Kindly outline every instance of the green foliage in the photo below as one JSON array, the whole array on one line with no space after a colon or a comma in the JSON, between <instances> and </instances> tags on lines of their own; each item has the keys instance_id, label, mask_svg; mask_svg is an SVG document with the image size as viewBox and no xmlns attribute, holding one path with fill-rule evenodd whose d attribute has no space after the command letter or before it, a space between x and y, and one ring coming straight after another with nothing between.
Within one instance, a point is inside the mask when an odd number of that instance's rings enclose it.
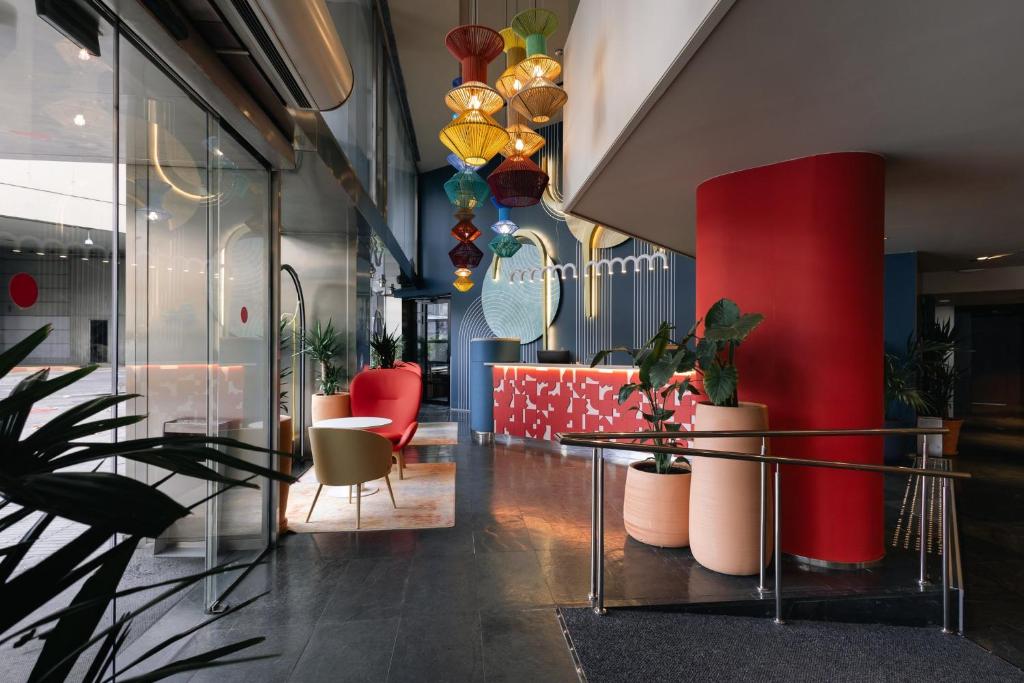
<instances>
[{"instance_id":1,"label":"green foliage","mask_svg":"<svg viewBox=\"0 0 1024 683\"><path fill-rule=\"evenodd\" d=\"M920 391L926 404L926 409L918 412L926 416L946 418L952 418L952 409L951 404L959 372L954 368L953 357L959 343L958 332L951 321L947 320L942 323L934 322L923 327L920 335L919 356L920 373L919 377Z\"/></svg>"},{"instance_id":2,"label":"green foliage","mask_svg":"<svg viewBox=\"0 0 1024 683\"><path fill-rule=\"evenodd\" d=\"M737 393L739 378L739 373L735 363L735 353L740 344L764 321L764 315L757 313L742 314L737 304L724 297L712 305L704 319L704 337L697 343L696 356L699 370L702 374L705 392L712 403L717 406L737 407L738 403Z\"/></svg>"},{"instance_id":3,"label":"green foliage","mask_svg":"<svg viewBox=\"0 0 1024 683\"><path fill-rule=\"evenodd\" d=\"M287 351L292 339L289 333L289 329L292 319L286 316L282 316L279 320L279 363L288 355ZM288 414L288 392L284 387L288 386L288 379L292 373L292 367L282 367L279 376L279 410L284 414Z\"/></svg>"},{"instance_id":4,"label":"green foliage","mask_svg":"<svg viewBox=\"0 0 1024 683\"><path fill-rule=\"evenodd\" d=\"M324 326L319 320L315 321L313 329L304 334L301 354L312 358L318 365L317 380L320 394L329 395L339 392L344 381L344 374L342 370L334 365L332 361L343 352L338 333L333 325L333 320L329 319L328 323Z\"/></svg>"},{"instance_id":5,"label":"green foliage","mask_svg":"<svg viewBox=\"0 0 1024 683\"><path fill-rule=\"evenodd\" d=\"M374 332L370 341L372 367L387 369L393 368L401 352L402 342L400 335L389 333L385 326L382 331Z\"/></svg>"},{"instance_id":6,"label":"green foliage","mask_svg":"<svg viewBox=\"0 0 1024 683\"><path fill-rule=\"evenodd\" d=\"M97 396L63 412L24 438L20 438L33 404L56 394L97 369L91 365L51 379L47 368L26 376L0 402L0 510L0 531L42 512L17 543L0 549L0 644L18 648L38 640L42 645L29 681L66 681L87 651L91 659L80 679L89 683L112 680L113 665L136 617L160 602L175 598L210 575L243 569L249 564L226 564L192 575L150 586L119 590L120 579L143 537L155 538L206 500L185 507L158 488L170 477L185 476L217 484L217 495L235 487L257 488L252 480L259 476L292 483L294 479L230 453L236 451L275 453L231 439L199 435L147 438L97 444L82 440L144 421L146 416L100 417L103 413L139 397L134 394ZM146 663L182 638L243 607L248 601L155 645L133 661L118 660L119 680L157 680L181 672L263 658L225 659L264 640L253 637L146 671ZM77 536L29 567L23 562L47 529L60 517L85 526ZM170 474L151 486L113 472L98 471L105 460L114 457L163 468ZM0 355L0 379L22 362L52 331L46 325ZM164 591L137 609L120 614L112 624L106 619L115 598L160 586ZM36 613L67 589L76 592L69 605L43 614ZM94 465L90 471L74 471L67 468Z\"/></svg>"},{"instance_id":7,"label":"green foliage","mask_svg":"<svg viewBox=\"0 0 1024 683\"><path fill-rule=\"evenodd\" d=\"M625 404L635 394L639 393L642 397L640 403L633 407L650 426L652 431L678 431L679 425L671 422L675 412L667 407L670 397L675 396L678 401L687 393L698 393L689 378L675 379L676 374L693 371L696 355L689 345L694 338L694 329L690 330L684 338L678 341L671 340L673 327L666 322L662 322L656 334L642 346L636 349L620 347L599 351L592 360L591 367L597 366L613 352L627 353L631 358L633 366L639 369L638 382L624 384L618 391L617 400L620 405ZM654 454L656 473L665 474L670 472L675 458L670 454ZM663 440L655 439L655 443L662 444Z\"/></svg>"},{"instance_id":8,"label":"green foliage","mask_svg":"<svg viewBox=\"0 0 1024 683\"><path fill-rule=\"evenodd\" d=\"M902 354L886 353L884 359L884 394L885 410L888 415L893 406L903 405L918 413L926 413L931 408L917 385L920 363L919 343L915 341L911 334L906 341L906 351Z\"/></svg>"}]
</instances>

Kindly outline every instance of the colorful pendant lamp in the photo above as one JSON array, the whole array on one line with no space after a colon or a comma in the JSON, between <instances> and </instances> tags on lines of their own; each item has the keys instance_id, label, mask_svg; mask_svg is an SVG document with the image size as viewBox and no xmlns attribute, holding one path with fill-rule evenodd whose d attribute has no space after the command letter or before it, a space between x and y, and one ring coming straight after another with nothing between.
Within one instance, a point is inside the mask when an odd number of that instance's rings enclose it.
<instances>
[{"instance_id":1,"label":"colorful pendant lamp","mask_svg":"<svg viewBox=\"0 0 1024 683\"><path fill-rule=\"evenodd\" d=\"M504 51L506 55L506 68L496 82L495 86L498 92L508 101L523 85L528 79L522 79L518 74L517 66L526 58L526 44L523 38L510 27L501 30L500 34L504 42Z\"/></svg>"},{"instance_id":2,"label":"colorful pendant lamp","mask_svg":"<svg viewBox=\"0 0 1024 683\"><path fill-rule=\"evenodd\" d=\"M457 269L467 268L470 269L477 267L482 259L483 254L477 246L472 242L466 242L460 241L453 249L449 251L449 256L452 263Z\"/></svg>"},{"instance_id":3,"label":"colorful pendant lamp","mask_svg":"<svg viewBox=\"0 0 1024 683\"><path fill-rule=\"evenodd\" d=\"M487 182L495 199L503 205L509 207L522 207L535 205L540 201L550 177L531 160L524 156L518 155L507 158L488 176Z\"/></svg>"},{"instance_id":4,"label":"colorful pendant lamp","mask_svg":"<svg viewBox=\"0 0 1024 683\"><path fill-rule=\"evenodd\" d=\"M512 28L525 40L527 57L517 65L517 76L526 83L509 99L509 105L533 123L539 124L547 122L562 109L567 100L566 92L552 80L561 73L561 68L556 61L546 55L546 39L557 27L557 19L552 12L542 9L531 9L517 14L512 20Z\"/></svg>"},{"instance_id":5,"label":"colorful pendant lamp","mask_svg":"<svg viewBox=\"0 0 1024 683\"><path fill-rule=\"evenodd\" d=\"M492 203L496 208L498 213L498 220L490 227L494 232L500 235L510 235L516 232L520 228L517 224L510 220L510 211L509 207L504 206L492 197L491 199Z\"/></svg>"},{"instance_id":6,"label":"colorful pendant lamp","mask_svg":"<svg viewBox=\"0 0 1024 683\"><path fill-rule=\"evenodd\" d=\"M481 167L468 164L455 154L450 152L445 159L456 171L475 171Z\"/></svg>"},{"instance_id":7,"label":"colorful pendant lamp","mask_svg":"<svg viewBox=\"0 0 1024 683\"><path fill-rule=\"evenodd\" d=\"M460 61L462 82L446 95L446 103L458 116L442 129L439 136L441 142L468 164L481 166L495 156L508 143L508 133L490 115L502 107L500 94L486 84L487 76L487 65L503 51L504 41L495 30L479 25L462 25L449 32L445 40L446 47L454 57Z\"/></svg>"},{"instance_id":8,"label":"colorful pendant lamp","mask_svg":"<svg viewBox=\"0 0 1024 683\"><path fill-rule=\"evenodd\" d=\"M474 209L487 199L489 192L488 184L474 171L466 170L455 173L444 185L445 192L451 204L458 208Z\"/></svg>"},{"instance_id":9,"label":"colorful pendant lamp","mask_svg":"<svg viewBox=\"0 0 1024 683\"><path fill-rule=\"evenodd\" d=\"M490 227L498 236L488 244L490 249L497 257L506 258L510 257L519 251L521 245L514 234L520 228L510 218L510 209L496 201L493 196L491 200L498 212L498 220Z\"/></svg>"}]
</instances>

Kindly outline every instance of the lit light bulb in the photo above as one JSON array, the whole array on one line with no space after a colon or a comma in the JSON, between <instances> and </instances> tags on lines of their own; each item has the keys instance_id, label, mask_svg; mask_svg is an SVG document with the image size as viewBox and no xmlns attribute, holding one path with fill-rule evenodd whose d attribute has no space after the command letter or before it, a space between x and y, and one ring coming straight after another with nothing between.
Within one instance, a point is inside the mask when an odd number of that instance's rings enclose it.
<instances>
[{"instance_id":1,"label":"lit light bulb","mask_svg":"<svg viewBox=\"0 0 1024 683\"><path fill-rule=\"evenodd\" d=\"M38 251L34 253L39 256L43 256L45 255L44 252Z\"/></svg>"},{"instance_id":2,"label":"lit light bulb","mask_svg":"<svg viewBox=\"0 0 1024 683\"><path fill-rule=\"evenodd\" d=\"M73 122L77 127L82 127L86 125L86 120L83 114L79 113L73 117Z\"/></svg>"},{"instance_id":3,"label":"lit light bulb","mask_svg":"<svg viewBox=\"0 0 1024 683\"><path fill-rule=\"evenodd\" d=\"M480 109L481 105L481 101L479 97L475 94L470 97L468 103L469 109Z\"/></svg>"},{"instance_id":4,"label":"lit light bulb","mask_svg":"<svg viewBox=\"0 0 1024 683\"><path fill-rule=\"evenodd\" d=\"M91 233L87 232L87 236L85 240L84 239L84 244L90 246L94 244L94 242L91 238Z\"/></svg>"},{"instance_id":5,"label":"lit light bulb","mask_svg":"<svg viewBox=\"0 0 1024 683\"><path fill-rule=\"evenodd\" d=\"M148 220L153 221L154 221L158 220L159 216L157 212L155 211L148 211L147 216Z\"/></svg>"},{"instance_id":6,"label":"lit light bulb","mask_svg":"<svg viewBox=\"0 0 1024 683\"><path fill-rule=\"evenodd\" d=\"M516 92L522 88L522 84L520 80L519 79L515 79L513 83L513 88Z\"/></svg>"},{"instance_id":7,"label":"lit light bulb","mask_svg":"<svg viewBox=\"0 0 1024 683\"><path fill-rule=\"evenodd\" d=\"M89 61L92 56L90 52L87 49L83 48L78 51L78 59L82 61Z\"/></svg>"},{"instance_id":8,"label":"lit light bulb","mask_svg":"<svg viewBox=\"0 0 1024 683\"><path fill-rule=\"evenodd\" d=\"M59 258L64 259L68 258L66 254L61 254L60 253Z\"/></svg>"},{"instance_id":9,"label":"lit light bulb","mask_svg":"<svg viewBox=\"0 0 1024 683\"><path fill-rule=\"evenodd\" d=\"M535 78L539 78L543 75L543 71L541 67L542 66L536 65L538 66L535 66L533 74Z\"/></svg>"},{"instance_id":10,"label":"lit light bulb","mask_svg":"<svg viewBox=\"0 0 1024 683\"><path fill-rule=\"evenodd\" d=\"M21 250L19 249L12 249L12 253L21 253Z\"/></svg>"},{"instance_id":11,"label":"lit light bulb","mask_svg":"<svg viewBox=\"0 0 1024 683\"><path fill-rule=\"evenodd\" d=\"M514 145L516 151L522 152L525 147L525 144L522 138L517 138Z\"/></svg>"}]
</instances>

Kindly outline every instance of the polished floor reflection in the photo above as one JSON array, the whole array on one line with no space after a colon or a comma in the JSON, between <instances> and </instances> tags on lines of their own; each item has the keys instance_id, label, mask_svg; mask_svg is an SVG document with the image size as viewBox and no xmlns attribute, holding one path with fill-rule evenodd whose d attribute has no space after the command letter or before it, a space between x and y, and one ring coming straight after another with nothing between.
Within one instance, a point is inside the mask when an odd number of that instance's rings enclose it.
<instances>
[{"instance_id":1,"label":"polished floor reflection","mask_svg":"<svg viewBox=\"0 0 1024 683\"><path fill-rule=\"evenodd\" d=\"M589 576L590 459L541 445L471 446L464 425L459 446L422 446L409 454L409 461L453 461L457 462L456 527L436 530L288 535L230 598L234 603L267 590L271 592L240 613L222 620L185 643L180 656L258 635L268 636L258 651L279 654L276 658L205 672L179 680L299 681L512 680L572 681L577 678L556 619L556 605L585 605ZM627 539L621 525L621 494L625 468L611 465L608 474L608 593L610 605L687 601L748 603L757 599L753 579L722 576L697 566L687 550L658 550ZM902 610L915 604L916 555L894 550L881 568L858 572L809 572L788 561L783 569L787 598L864 595L863 610L884 612L887 598ZM142 644L163 630L195 624L196 603L182 602ZM926 623L939 618L933 594L920 600ZM887 489L892 519L904 482L894 480ZM994 568L988 559L968 563L968 571L991 576ZM1004 626L995 625L989 642L1013 636ZM434 409L425 419L448 420L447 412ZM1012 651L1004 644L996 652L1012 660ZM967 521L968 495L962 507Z\"/></svg>"}]
</instances>

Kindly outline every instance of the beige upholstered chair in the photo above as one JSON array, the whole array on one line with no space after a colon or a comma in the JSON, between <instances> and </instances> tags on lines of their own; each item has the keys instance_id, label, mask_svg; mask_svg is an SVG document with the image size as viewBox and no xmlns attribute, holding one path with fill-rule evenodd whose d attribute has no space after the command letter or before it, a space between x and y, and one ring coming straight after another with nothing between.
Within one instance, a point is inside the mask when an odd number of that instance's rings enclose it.
<instances>
[{"instance_id":1,"label":"beige upholstered chair","mask_svg":"<svg viewBox=\"0 0 1024 683\"><path fill-rule=\"evenodd\" d=\"M319 486L305 521L309 521L323 486L355 486L358 492L361 488L361 484L384 477L393 505L397 508L388 475L392 467L392 444L387 438L369 431L310 427L309 431L314 469ZM357 529L361 527L361 494L356 495Z\"/></svg>"}]
</instances>

